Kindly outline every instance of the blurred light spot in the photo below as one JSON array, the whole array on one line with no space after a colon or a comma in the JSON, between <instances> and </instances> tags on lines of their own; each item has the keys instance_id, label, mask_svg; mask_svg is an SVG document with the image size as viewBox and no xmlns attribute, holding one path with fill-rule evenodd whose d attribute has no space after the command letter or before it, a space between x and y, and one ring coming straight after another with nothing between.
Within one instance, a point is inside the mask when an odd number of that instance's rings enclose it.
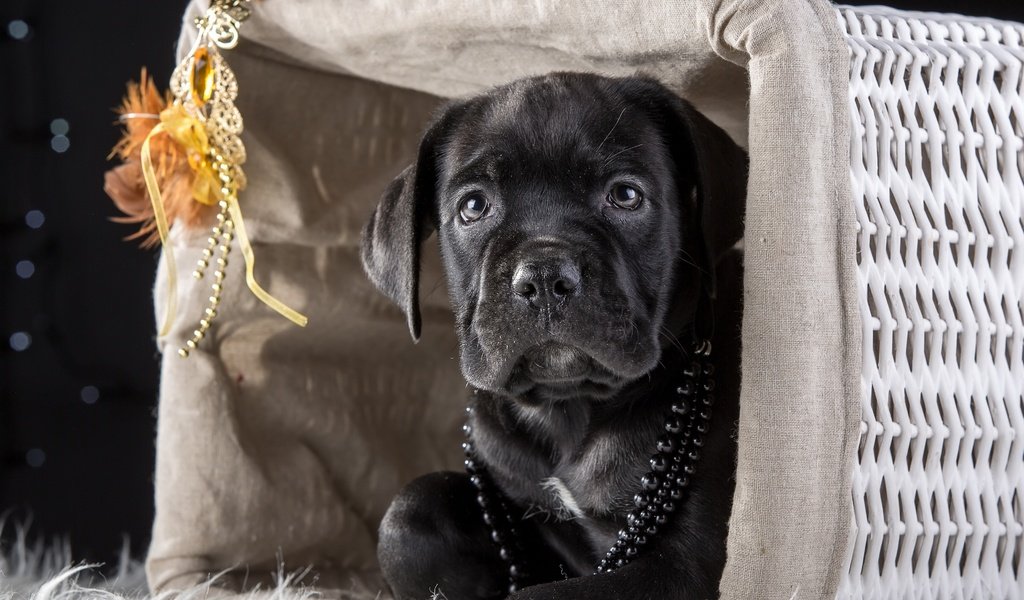
<instances>
[{"instance_id":1,"label":"blurred light spot","mask_svg":"<svg viewBox=\"0 0 1024 600\"><path fill-rule=\"evenodd\" d=\"M25 221L28 226L33 229L38 229L45 223L45 216L42 211L33 209L27 212L25 216Z\"/></svg>"},{"instance_id":2,"label":"blurred light spot","mask_svg":"<svg viewBox=\"0 0 1024 600\"><path fill-rule=\"evenodd\" d=\"M17 19L18 20L13 20L8 23L7 30L9 34L13 39L22 40L28 36L30 29L27 23L23 20Z\"/></svg>"},{"instance_id":3,"label":"blurred light spot","mask_svg":"<svg viewBox=\"0 0 1024 600\"><path fill-rule=\"evenodd\" d=\"M28 279L33 276L35 269L34 263L29 260L21 260L16 264L15 271L18 276L23 279Z\"/></svg>"},{"instance_id":4,"label":"blurred light spot","mask_svg":"<svg viewBox=\"0 0 1024 600\"><path fill-rule=\"evenodd\" d=\"M69 131L69 124L67 120L62 118L58 118L51 121L50 130L53 135L66 135Z\"/></svg>"},{"instance_id":5,"label":"blurred light spot","mask_svg":"<svg viewBox=\"0 0 1024 600\"><path fill-rule=\"evenodd\" d=\"M91 385L87 385L82 388L80 393L81 399L84 403L91 405L96 403L100 396L98 388Z\"/></svg>"},{"instance_id":6,"label":"blurred light spot","mask_svg":"<svg viewBox=\"0 0 1024 600\"><path fill-rule=\"evenodd\" d=\"M69 138L63 135L55 135L51 140L51 147L55 152L59 153L63 153L67 151L70 146L70 142Z\"/></svg>"},{"instance_id":7,"label":"blurred light spot","mask_svg":"<svg viewBox=\"0 0 1024 600\"><path fill-rule=\"evenodd\" d=\"M25 332L16 332L10 336L9 343L11 348L16 351L23 351L29 348L31 344L31 336Z\"/></svg>"},{"instance_id":8,"label":"blurred light spot","mask_svg":"<svg viewBox=\"0 0 1024 600\"><path fill-rule=\"evenodd\" d=\"M44 463L46 459L46 455L44 451L37 448L32 448L26 454L26 462L30 467L37 468L41 467Z\"/></svg>"}]
</instances>

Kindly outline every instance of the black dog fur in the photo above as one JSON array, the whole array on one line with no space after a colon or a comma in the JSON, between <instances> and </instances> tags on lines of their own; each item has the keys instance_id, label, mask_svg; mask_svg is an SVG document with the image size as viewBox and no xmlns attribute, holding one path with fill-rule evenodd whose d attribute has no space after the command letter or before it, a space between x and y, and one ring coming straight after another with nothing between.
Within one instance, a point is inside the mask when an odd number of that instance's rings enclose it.
<instances>
[{"instance_id":1,"label":"black dog fur","mask_svg":"<svg viewBox=\"0 0 1024 600\"><path fill-rule=\"evenodd\" d=\"M715 597L725 558L725 541L734 485L735 445L731 432L737 417L739 270L725 258L741 236L747 158L725 133L677 96L652 79L562 73L516 81L473 98L446 104L423 138L417 160L390 185L363 234L362 259L373 282L405 311L414 340L419 334L418 283L420 244L437 230L456 322L462 370L473 389L472 436L479 456L519 514L533 513L518 529L525 545L530 585L510 596L517 599L656 599ZM475 503L475 492L464 473L435 473L413 481L396 497L381 526L378 555L385 577L398 599L424 598L437 588L450 600L504 598L508 574ZM609 574L592 573L624 524L688 358L683 341L713 334L718 383L716 412L688 499L663 531L630 564Z\"/></svg>"}]
</instances>

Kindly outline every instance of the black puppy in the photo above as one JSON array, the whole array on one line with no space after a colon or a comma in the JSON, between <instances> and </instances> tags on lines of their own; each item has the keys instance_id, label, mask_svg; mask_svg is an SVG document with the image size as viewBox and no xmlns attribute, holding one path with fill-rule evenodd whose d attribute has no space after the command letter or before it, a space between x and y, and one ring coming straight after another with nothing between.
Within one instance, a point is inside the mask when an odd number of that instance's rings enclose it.
<instances>
[{"instance_id":1,"label":"black puppy","mask_svg":"<svg viewBox=\"0 0 1024 600\"><path fill-rule=\"evenodd\" d=\"M476 97L447 104L424 136L416 161L390 185L364 232L362 254L365 269L376 285L405 311L413 337L419 337L418 277L421 242L437 230L460 342L461 368L472 389L470 423L473 457L502 495L479 500L493 503L487 521L509 517L512 526L497 530L485 523L475 487L466 474L436 473L413 481L396 497L381 526L378 554L384 575L398 599L424 598L437 588L450 600L506 597L512 581L525 585L513 598L655 599L715 597L725 558L725 537L733 490L735 445L731 435L737 411L736 327L726 326L739 310L735 303L712 302L718 286L736 296L735 277L716 281L715 264L741 237L746 178L746 155L716 126L655 80L562 73L517 81ZM714 337L718 404L687 494L662 530L635 549L637 557L620 569L593 574L626 522L673 401L681 372L691 363L691 340L711 337L712 310L719 320Z\"/></svg>"}]
</instances>

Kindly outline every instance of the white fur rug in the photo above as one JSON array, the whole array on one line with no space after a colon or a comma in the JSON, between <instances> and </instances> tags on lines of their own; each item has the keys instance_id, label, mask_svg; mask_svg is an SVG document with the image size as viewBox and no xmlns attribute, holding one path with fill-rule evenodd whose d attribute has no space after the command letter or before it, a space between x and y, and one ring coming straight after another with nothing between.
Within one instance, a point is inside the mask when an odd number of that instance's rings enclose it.
<instances>
[{"instance_id":1,"label":"white fur rug","mask_svg":"<svg viewBox=\"0 0 1024 600\"><path fill-rule=\"evenodd\" d=\"M190 590L150 595L147 589L142 561L131 558L126 543L117 566L75 563L69 542L58 540L45 543L41 540L30 540L25 527L15 527L13 541L0 547L0 600L202 600L227 598L222 591L216 589L217 577ZM257 589L242 595L231 595L232 600L386 600L382 595L362 590L356 590L326 593L296 585L306 575L302 571L287 573L280 567L273 589ZM442 594L425 592L424 598L444 599ZM4 539L4 523L0 518L0 539Z\"/></svg>"}]
</instances>

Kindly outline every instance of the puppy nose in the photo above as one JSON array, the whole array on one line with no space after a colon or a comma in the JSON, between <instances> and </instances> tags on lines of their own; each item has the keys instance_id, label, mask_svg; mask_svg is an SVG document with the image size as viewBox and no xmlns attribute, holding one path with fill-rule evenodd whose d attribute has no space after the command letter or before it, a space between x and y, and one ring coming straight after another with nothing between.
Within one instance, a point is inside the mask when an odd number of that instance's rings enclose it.
<instances>
[{"instance_id":1,"label":"puppy nose","mask_svg":"<svg viewBox=\"0 0 1024 600\"><path fill-rule=\"evenodd\" d=\"M552 257L540 260L530 260L522 262L517 266L512 276L511 287L514 293L526 299L532 304L536 304L544 302L558 302L576 294L580 284L580 274L579 267L572 261L566 258L556 258Z\"/></svg>"}]
</instances>

